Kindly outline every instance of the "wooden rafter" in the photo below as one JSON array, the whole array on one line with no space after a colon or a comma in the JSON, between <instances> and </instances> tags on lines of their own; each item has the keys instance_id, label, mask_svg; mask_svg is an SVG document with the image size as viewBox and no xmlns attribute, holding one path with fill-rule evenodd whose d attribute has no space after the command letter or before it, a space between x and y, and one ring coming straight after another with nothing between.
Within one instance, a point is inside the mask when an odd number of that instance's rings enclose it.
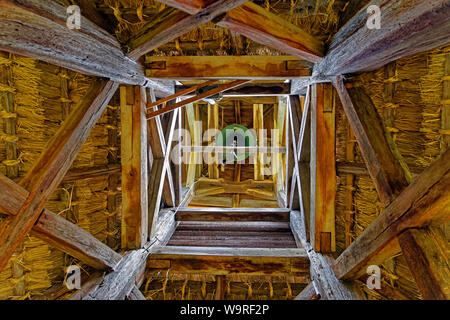
<instances>
[{"instance_id":1,"label":"wooden rafter","mask_svg":"<svg viewBox=\"0 0 450 320\"><path fill-rule=\"evenodd\" d=\"M158 18L149 22L136 34L130 39L127 45L131 51L129 55L131 59L136 60L145 54L178 37L212 20L217 16L226 12L238 6L248 0L218 0L201 10L194 15L190 15L184 12L171 8L166 8L158 14Z\"/></svg>"},{"instance_id":2,"label":"wooden rafter","mask_svg":"<svg viewBox=\"0 0 450 320\"><path fill-rule=\"evenodd\" d=\"M71 30L66 26L67 16L66 8L54 2L48 1L27 0L19 1L5 0L0 3L0 49L41 60L85 74L108 78L118 82L136 85L146 85L150 83L155 86L164 94L173 93L173 85L164 82L147 79L141 66L127 58L122 51L117 40L105 31L88 20L82 17L81 21L82 29L78 31Z\"/></svg>"},{"instance_id":3,"label":"wooden rafter","mask_svg":"<svg viewBox=\"0 0 450 320\"><path fill-rule=\"evenodd\" d=\"M214 95L233 88L237 87L250 81L251 80L237 80L226 84L219 86L218 87L203 93L191 98L181 101L169 106L166 105L165 107L147 114L147 118L149 119L157 116L174 110L181 107L189 104Z\"/></svg>"},{"instance_id":4,"label":"wooden rafter","mask_svg":"<svg viewBox=\"0 0 450 320\"><path fill-rule=\"evenodd\" d=\"M209 5L215 1L216 0L162 0L158 2L160 2L165 4L171 7L176 8L180 10L190 14L193 15L197 13L201 10L205 8Z\"/></svg>"},{"instance_id":5,"label":"wooden rafter","mask_svg":"<svg viewBox=\"0 0 450 320\"><path fill-rule=\"evenodd\" d=\"M288 79L302 77L309 77L311 74L311 64L294 56L146 56L146 75L151 78L178 80L213 79L232 79L273 80Z\"/></svg>"},{"instance_id":6,"label":"wooden rafter","mask_svg":"<svg viewBox=\"0 0 450 320\"><path fill-rule=\"evenodd\" d=\"M145 89L141 87L125 86L120 86L120 93L121 127L122 132L121 145L122 183L122 203L121 244L122 248L131 249L139 249L148 241L148 196L147 191L149 182L148 179L147 121L145 117L145 112L146 100Z\"/></svg>"},{"instance_id":7,"label":"wooden rafter","mask_svg":"<svg viewBox=\"0 0 450 320\"><path fill-rule=\"evenodd\" d=\"M42 152L40 157L24 178L20 181L20 185L30 192L28 197L16 216L10 217L6 227L2 231L0 235L1 248L0 253L0 271L4 268L14 251L26 235L32 228L44 208L46 202L54 191L59 185L75 159L78 152L87 138L91 129L98 120L106 108L108 103L118 87L118 83L99 81L91 87L82 101L77 105L49 143L47 149Z\"/></svg>"},{"instance_id":8,"label":"wooden rafter","mask_svg":"<svg viewBox=\"0 0 450 320\"><path fill-rule=\"evenodd\" d=\"M408 185L411 180L411 175L409 170L395 144L390 134L383 125L382 121L371 99L365 94L361 88L353 88L347 89L344 84L342 78L337 78L333 83L336 88L348 120L353 131L370 174L383 204L386 206Z\"/></svg>"},{"instance_id":9,"label":"wooden rafter","mask_svg":"<svg viewBox=\"0 0 450 320\"><path fill-rule=\"evenodd\" d=\"M336 260L334 269L338 277L344 279L357 278L366 272L365 267L369 265L376 265L383 262L400 251L396 237L403 231L409 228L423 227L430 224L439 225L447 221L450 216L450 150L447 150L444 154L420 175L378 216L375 220Z\"/></svg>"},{"instance_id":10,"label":"wooden rafter","mask_svg":"<svg viewBox=\"0 0 450 320\"><path fill-rule=\"evenodd\" d=\"M44 209L32 229L31 234L47 242L54 247L76 258L90 266L99 269L114 269L122 257L93 236L79 227L71 223L64 218L46 209ZM0 211L12 216L16 216L29 195L29 192L4 176L0 174L0 188L2 191L0 194Z\"/></svg>"},{"instance_id":11,"label":"wooden rafter","mask_svg":"<svg viewBox=\"0 0 450 320\"><path fill-rule=\"evenodd\" d=\"M450 28L449 7L447 1L437 0L410 0L407 5L398 5L396 1L384 0L374 0L369 3L336 34L331 43L329 53L315 68L315 74L330 76L374 70L395 60L429 50L448 43L448 32ZM366 24L368 19L368 8L371 4L382 8L381 28L368 28Z\"/></svg>"},{"instance_id":12,"label":"wooden rafter","mask_svg":"<svg viewBox=\"0 0 450 320\"><path fill-rule=\"evenodd\" d=\"M323 57L324 51L323 43L300 28L290 23L286 20L251 2L247 2L241 6L227 12L220 20L215 22L220 26L243 35L256 42L263 44L281 51L301 58L311 62L316 63Z\"/></svg>"}]
</instances>

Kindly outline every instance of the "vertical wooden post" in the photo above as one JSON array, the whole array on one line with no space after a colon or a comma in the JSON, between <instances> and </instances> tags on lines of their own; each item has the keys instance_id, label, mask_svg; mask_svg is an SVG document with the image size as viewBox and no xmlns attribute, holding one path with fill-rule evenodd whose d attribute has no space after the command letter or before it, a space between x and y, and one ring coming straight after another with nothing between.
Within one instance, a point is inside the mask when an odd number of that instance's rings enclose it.
<instances>
[{"instance_id":1,"label":"vertical wooden post","mask_svg":"<svg viewBox=\"0 0 450 320\"><path fill-rule=\"evenodd\" d=\"M214 105L208 105L208 121L207 126L209 130L213 129L218 130L219 126L219 108L218 103ZM218 158L218 153L215 152L208 154L209 163L214 162L213 164L208 164L208 172L209 178L214 179L219 179ZM211 133L208 137L208 145L212 145L215 137Z\"/></svg>"},{"instance_id":2,"label":"vertical wooden post","mask_svg":"<svg viewBox=\"0 0 450 320\"><path fill-rule=\"evenodd\" d=\"M263 112L263 104L253 104L253 127L256 132L257 138L257 145L260 147L264 147L264 143L265 144L263 131L264 127ZM254 157L254 180L259 181L264 180L264 156L261 152L257 152Z\"/></svg>"},{"instance_id":3,"label":"vertical wooden post","mask_svg":"<svg viewBox=\"0 0 450 320\"><path fill-rule=\"evenodd\" d=\"M312 87L311 132L311 205L310 236L313 247L317 252L329 253L335 251L335 206L336 184L335 153L335 106L332 88L331 84L317 84Z\"/></svg>"},{"instance_id":4,"label":"vertical wooden post","mask_svg":"<svg viewBox=\"0 0 450 320\"><path fill-rule=\"evenodd\" d=\"M141 87L125 86L120 86L120 103L122 127L121 144L122 172L122 248L133 249L143 248L148 238L148 152L146 109L146 98L145 89Z\"/></svg>"}]
</instances>

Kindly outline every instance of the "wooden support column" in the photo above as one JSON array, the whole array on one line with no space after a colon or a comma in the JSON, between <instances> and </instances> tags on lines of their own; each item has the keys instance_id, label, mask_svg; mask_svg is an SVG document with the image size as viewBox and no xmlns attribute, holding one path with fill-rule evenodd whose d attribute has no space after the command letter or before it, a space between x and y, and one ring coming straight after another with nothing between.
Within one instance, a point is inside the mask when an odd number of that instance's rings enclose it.
<instances>
[{"instance_id":1,"label":"wooden support column","mask_svg":"<svg viewBox=\"0 0 450 320\"><path fill-rule=\"evenodd\" d=\"M50 141L47 148L20 183L30 194L16 216L10 217L6 226L2 231L0 237L1 248L0 253L0 271L4 268L14 251L34 225L43 209L47 200L58 186L71 165L82 145L87 138L91 129L99 119L119 84L110 81L108 82L100 81L93 85L84 98L77 106Z\"/></svg>"},{"instance_id":2,"label":"wooden support column","mask_svg":"<svg viewBox=\"0 0 450 320\"><path fill-rule=\"evenodd\" d=\"M403 231L409 228L423 227L431 224L438 226L449 220L450 200L450 148L443 155L413 181L373 222L337 259L333 268L340 279L356 279L365 273L365 266L380 264L400 251L396 237Z\"/></svg>"},{"instance_id":3,"label":"wooden support column","mask_svg":"<svg viewBox=\"0 0 450 320\"><path fill-rule=\"evenodd\" d=\"M264 139L264 132L263 134L264 124L263 110L264 104L253 104L253 128L256 132L257 138L257 145L260 147L264 147L266 142ZM264 172L265 166L264 161L265 155L259 152L256 152L254 158L254 180L259 181L264 180Z\"/></svg>"},{"instance_id":4,"label":"wooden support column","mask_svg":"<svg viewBox=\"0 0 450 320\"><path fill-rule=\"evenodd\" d=\"M353 241L353 230L355 215L355 210L353 202L354 186L355 176L350 173L345 175L345 227L345 243L346 249ZM346 156L346 161L353 162L355 157L354 153L355 145L356 141L352 130L347 123L347 131Z\"/></svg>"},{"instance_id":5,"label":"wooden support column","mask_svg":"<svg viewBox=\"0 0 450 320\"><path fill-rule=\"evenodd\" d=\"M108 176L108 185L107 208L108 215L107 222L107 243L110 248L115 248L118 244L115 238L117 214L119 210L117 203L119 193L118 189L119 185L120 171L116 173L110 173ZM107 110L108 114L108 146L109 150L108 155L108 164L111 166L118 165L120 166L118 155L120 144L118 132L118 121L120 113L120 106L116 105L115 106L109 105Z\"/></svg>"},{"instance_id":6,"label":"wooden support column","mask_svg":"<svg viewBox=\"0 0 450 320\"><path fill-rule=\"evenodd\" d=\"M386 0L372 0L349 21L334 37L329 46L329 51L327 55L315 68L314 73L318 75L335 76L344 74L375 70L395 60L421 52L427 51L448 43L448 31L450 27L449 7L447 2L440 0L410 0L407 5L401 5L397 2ZM381 28L367 28L368 14L368 7L376 4L381 10Z\"/></svg>"},{"instance_id":7,"label":"wooden support column","mask_svg":"<svg viewBox=\"0 0 450 320\"><path fill-rule=\"evenodd\" d=\"M336 251L335 228L335 204L336 188L335 151L335 106L332 88L331 84L317 84L312 86L311 111L311 196L310 219L310 237L314 250L318 252L328 253Z\"/></svg>"},{"instance_id":8,"label":"wooden support column","mask_svg":"<svg viewBox=\"0 0 450 320\"><path fill-rule=\"evenodd\" d=\"M336 88L348 120L358 142L361 152L373 181L380 197L381 202L386 206L407 186L411 180L411 175L408 168L390 135L385 128L379 115L371 99L365 93L362 88L354 88L346 89L342 78L338 78L333 82Z\"/></svg>"},{"instance_id":9,"label":"wooden support column","mask_svg":"<svg viewBox=\"0 0 450 320\"><path fill-rule=\"evenodd\" d=\"M148 154L147 123L145 111L146 103L146 98L145 89L141 87L121 86L120 91L121 126L122 130L121 139L122 183L122 248L131 249L135 249L142 248L148 239Z\"/></svg>"},{"instance_id":10,"label":"wooden support column","mask_svg":"<svg viewBox=\"0 0 450 320\"><path fill-rule=\"evenodd\" d=\"M285 130L286 102L282 99L279 99L274 109L274 129L278 130L276 135L272 137L272 147L279 147L283 145L284 142ZM284 190L284 167L282 161L282 154L274 152L272 155L272 170L273 180L275 184L277 193Z\"/></svg>"},{"instance_id":11,"label":"wooden support column","mask_svg":"<svg viewBox=\"0 0 450 320\"><path fill-rule=\"evenodd\" d=\"M212 145L215 139L216 132L213 132L212 130L216 131L219 130L219 108L218 103L214 105L208 105L208 125L207 123L208 130L211 130L211 133L208 136L208 145ZM208 154L208 174L209 178L214 179L219 179L219 170L218 165L219 157L219 153L214 152Z\"/></svg>"},{"instance_id":12,"label":"wooden support column","mask_svg":"<svg viewBox=\"0 0 450 320\"><path fill-rule=\"evenodd\" d=\"M197 146L201 145L201 132L200 124L196 121L198 121L198 106L193 104L188 104L185 109L186 111L187 123L189 127L189 131L192 144L192 146ZM186 187L191 187L195 180L197 176L197 171L198 165L202 156L201 152L191 152L190 159L188 165L186 183Z\"/></svg>"},{"instance_id":13,"label":"wooden support column","mask_svg":"<svg viewBox=\"0 0 450 320\"><path fill-rule=\"evenodd\" d=\"M398 236L398 240L404 256L407 262L422 295L422 298L426 300L449 300L450 296L450 272L449 255L450 249L447 241L439 228L427 228L421 229L409 229L405 231Z\"/></svg>"}]
</instances>

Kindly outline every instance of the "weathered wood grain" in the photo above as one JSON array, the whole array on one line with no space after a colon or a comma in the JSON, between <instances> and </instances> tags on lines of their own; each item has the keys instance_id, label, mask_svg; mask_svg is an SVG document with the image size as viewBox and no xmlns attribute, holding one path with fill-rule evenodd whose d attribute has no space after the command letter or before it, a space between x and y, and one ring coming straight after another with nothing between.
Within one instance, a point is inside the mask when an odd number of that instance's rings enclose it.
<instances>
[{"instance_id":1,"label":"weathered wood grain","mask_svg":"<svg viewBox=\"0 0 450 320\"><path fill-rule=\"evenodd\" d=\"M253 209L239 208L228 208L224 209L206 208L179 208L176 216L178 221L272 221L277 222L289 221L289 209L273 209L261 208L257 210Z\"/></svg>"},{"instance_id":2,"label":"weathered wood grain","mask_svg":"<svg viewBox=\"0 0 450 320\"><path fill-rule=\"evenodd\" d=\"M95 83L80 102L73 110L69 117L62 125L48 144L47 148L42 152L39 158L19 184L30 193L15 217L8 218L8 222L0 235L1 248L0 253L0 271L4 268L14 251L33 226L44 208L46 202L61 182L88 136L91 129L99 119L118 86L114 81Z\"/></svg>"},{"instance_id":3,"label":"weathered wood grain","mask_svg":"<svg viewBox=\"0 0 450 320\"><path fill-rule=\"evenodd\" d=\"M372 223L337 259L333 268L340 279L355 279L365 273L365 267L374 264L378 264L391 257L400 251L396 237L403 231L409 228L422 227L430 224L439 225L449 220L450 196L450 149L444 154L412 182Z\"/></svg>"},{"instance_id":4,"label":"weathered wood grain","mask_svg":"<svg viewBox=\"0 0 450 320\"><path fill-rule=\"evenodd\" d=\"M299 77L307 77L311 75L311 64L294 56L146 56L146 75L151 78L156 78L176 80L217 79L254 79L252 80L289 79Z\"/></svg>"},{"instance_id":5,"label":"weathered wood grain","mask_svg":"<svg viewBox=\"0 0 450 320\"><path fill-rule=\"evenodd\" d=\"M300 28L292 24L286 20L251 2L247 2L241 6L227 12L220 20L215 22L220 26L238 33L254 41L276 49L282 52L297 56L311 62L316 63L323 57L324 50L323 43Z\"/></svg>"}]
</instances>

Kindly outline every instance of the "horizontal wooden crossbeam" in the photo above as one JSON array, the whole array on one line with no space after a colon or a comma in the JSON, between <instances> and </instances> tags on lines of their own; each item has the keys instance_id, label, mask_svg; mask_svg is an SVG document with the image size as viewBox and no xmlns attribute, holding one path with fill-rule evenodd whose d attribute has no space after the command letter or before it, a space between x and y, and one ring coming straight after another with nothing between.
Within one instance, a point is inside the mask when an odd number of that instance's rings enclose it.
<instances>
[{"instance_id":1,"label":"horizontal wooden crossbeam","mask_svg":"<svg viewBox=\"0 0 450 320\"><path fill-rule=\"evenodd\" d=\"M253 208L179 208L176 215L176 219L180 221L276 221L280 222L285 221L289 221L289 209L265 208L251 209Z\"/></svg>"},{"instance_id":2,"label":"horizontal wooden crossbeam","mask_svg":"<svg viewBox=\"0 0 450 320\"><path fill-rule=\"evenodd\" d=\"M311 62L316 63L323 57L324 51L324 47L323 43L300 28L271 12L249 1L239 7L229 11L222 17L220 17L215 22L220 26L240 34L254 41L276 49L282 52L297 56Z\"/></svg>"},{"instance_id":3,"label":"horizontal wooden crossbeam","mask_svg":"<svg viewBox=\"0 0 450 320\"><path fill-rule=\"evenodd\" d=\"M237 88L228 90L223 93L223 97L251 97L274 96L282 96L290 94L290 83L261 83L254 82L245 84ZM174 88L177 93L189 88L191 86L183 85L179 85Z\"/></svg>"},{"instance_id":4,"label":"horizontal wooden crossbeam","mask_svg":"<svg viewBox=\"0 0 450 320\"><path fill-rule=\"evenodd\" d=\"M274 183L272 180L260 181L249 180L238 182L230 181L226 181L223 179L213 179L201 178L195 185L195 195L202 196L224 194L245 194L259 198L271 200L277 200L274 187Z\"/></svg>"},{"instance_id":5,"label":"horizontal wooden crossbeam","mask_svg":"<svg viewBox=\"0 0 450 320\"><path fill-rule=\"evenodd\" d=\"M151 78L181 80L204 79L248 79L259 80L282 79L288 79L300 77L309 77L311 74L311 64L294 56L146 56L146 75Z\"/></svg>"}]
</instances>

